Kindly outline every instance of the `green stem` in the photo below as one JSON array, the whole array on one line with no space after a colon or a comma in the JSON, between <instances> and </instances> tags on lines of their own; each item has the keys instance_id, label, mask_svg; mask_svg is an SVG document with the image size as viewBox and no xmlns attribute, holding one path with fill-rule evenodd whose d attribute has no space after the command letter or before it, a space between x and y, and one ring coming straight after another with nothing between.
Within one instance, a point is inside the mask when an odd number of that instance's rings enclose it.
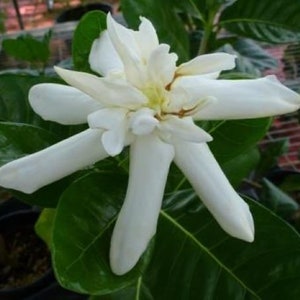
<instances>
[{"instance_id":1,"label":"green stem","mask_svg":"<svg viewBox=\"0 0 300 300\"><path fill-rule=\"evenodd\" d=\"M207 22L204 25L204 32L203 37L201 40L200 46L199 48L198 55L201 55L206 53L207 51L209 41L211 34L213 30L214 25L214 21L216 13L213 11L212 10L209 14Z\"/></svg>"}]
</instances>

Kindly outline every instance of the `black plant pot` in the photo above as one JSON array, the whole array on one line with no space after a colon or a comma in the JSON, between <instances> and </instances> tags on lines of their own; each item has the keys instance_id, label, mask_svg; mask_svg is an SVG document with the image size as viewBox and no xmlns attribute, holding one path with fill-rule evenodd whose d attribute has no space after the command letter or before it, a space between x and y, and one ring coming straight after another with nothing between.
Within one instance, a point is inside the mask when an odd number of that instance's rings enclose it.
<instances>
[{"instance_id":1,"label":"black plant pot","mask_svg":"<svg viewBox=\"0 0 300 300\"><path fill-rule=\"evenodd\" d=\"M97 3L93 3L91 4L83 5L63 11L56 19L56 23L61 23L71 21L77 21L86 13L90 11L97 10L99 10L105 13L112 13L112 8L110 5L106 4Z\"/></svg>"},{"instance_id":2,"label":"black plant pot","mask_svg":"<svg viewBox=\"0 0 300 300\"><path fill-rule=\"evenodd\" d=\"M50 254L49 257L49 268L48 265L47 250L46 245L35 236L34 229L34 225L38 217L39 212L31 210L19 210L3 216L0 219L0 233L6 244L8 254L13 252L17 253L18 259L18 266L11 267L7 265L2 265L1 280L2 288L0 291L0 300L18 300L25 299L29 296L41 290L50 284L55 281L50 265ZM12 274L17 274L21 269L25 269L26 273L26 268L29 264L27 258L32 259L34 255L39 255L39 253L43 253L43 261L47 260L42 269L39 270L39 274L32 275L32 282L26 281L26 284L20 284L19 286L12 284L11 287L4 277L8 273L7 278L15 278ZM25 249L28 240L30 245L36 245L35 249ZM12 247L11 241L17 242ZM30 254L35 251L35 254ZM21 262L21 256L23 260Z\"/></svg>"}]
</instances>

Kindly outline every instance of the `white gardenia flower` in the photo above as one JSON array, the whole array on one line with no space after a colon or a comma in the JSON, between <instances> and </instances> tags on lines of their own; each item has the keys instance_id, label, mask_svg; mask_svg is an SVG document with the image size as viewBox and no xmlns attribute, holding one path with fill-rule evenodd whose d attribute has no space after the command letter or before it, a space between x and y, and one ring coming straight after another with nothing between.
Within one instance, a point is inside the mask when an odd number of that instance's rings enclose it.
<instances>
[{"instance_id":1,"label":"white gardenia flower","mask_svg":"<svg viewBox=\"0 0 300 300\"><path fill-rule=\"evenodd\" d=\"M248 206L233 189L210 151L206 143L212 140L210 135L194 124L194 120L254 118L282 114L297 110L300 105L300 96L284 86L273 76L252 80L217 80L221 71L235 68L235 56L223 53L217 53L199 56L186 63L176 66L177 55L171 52L168 45L159 43L155 30L149 20L142 18L138 32L128 29L118 24L108 14L107 19L107 28L93 44L89 58L90 68L104 77L58 68L54 69L70 86L55 84L38 84L30 90L29 98L32 108L46 120L50 120L65 124L78 124L88 122L89 129L44 150L9 163L0 168L0 186L31 193L40 188L74 172L107 157L119 154L125 146L130 145L130 173L126 197L115 226L111 242L110 257L111 268L115 274L122 275L134 267L155 233L169 167L172 161L180 168L206 206L224 230L234 237L250 242L254 240L254 229L253 220Z\"/></svg>"}]
</instances>

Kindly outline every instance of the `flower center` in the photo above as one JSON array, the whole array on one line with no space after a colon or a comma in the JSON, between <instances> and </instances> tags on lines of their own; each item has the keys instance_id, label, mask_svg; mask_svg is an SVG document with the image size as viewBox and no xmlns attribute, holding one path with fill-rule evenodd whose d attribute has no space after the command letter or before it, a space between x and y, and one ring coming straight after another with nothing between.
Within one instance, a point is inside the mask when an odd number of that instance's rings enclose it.
<instances>
[{"instance_id":1,"label":"flower center","mask_svg":"<svg viewBox=\"0 0 300 300\"><path fill-rule=\"evenodd\" d=\"M155 111L156 111L157 115L161 116L164 107L165 107L168 101L166 97L165 98L165 93L163 89L162 89L158 87L153 86L143 89L142 91L147 98L148 98L148 102L146 106L151 109Z\"/></svg>"}]
</instances>

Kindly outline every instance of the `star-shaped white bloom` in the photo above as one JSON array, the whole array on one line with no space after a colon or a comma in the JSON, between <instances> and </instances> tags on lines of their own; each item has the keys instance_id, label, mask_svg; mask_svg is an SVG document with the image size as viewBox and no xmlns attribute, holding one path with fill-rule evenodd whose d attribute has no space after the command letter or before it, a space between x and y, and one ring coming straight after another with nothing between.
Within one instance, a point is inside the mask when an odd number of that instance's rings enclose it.
<instances>
[{"instance_id":1,"label":"star-shaped white bloom","mask_svg":"<svg viewBox=\"0 0 300 300\"><path fill-rule=\"evenodd\" d=\"M65 124L79 124L87 122L90 128L44 150L9 163L0 168L0 185L29 193L72 173L107 157L119 154L125 146L130 145L130 172L127 193L116 223L111 242L110 261L113 272L120 275L129 271L137 262L155 233L169 167L172 161L180 168L206 206L224 230L234 237L250 242L254 240L254 225L248 206L234 190L229 183L209 149L206 143L212 140L210 135L194 124L194 120L209 120L254 118L281 114L297 110L300 105L299 95L280 84L273 76L252 80L217 80L221 71L235 68L235 56L223 53L217 53L199 56L186 63L176 66L177 55L171 52L168 45L159 43L155 30L149 20L142 18L138 32L128 29L118 24L108 14L107 21L107 28L93 44L89 59L91 69L104 77L57 68L54 69L70 86L54 84L38 84L30 90L29 98L32 108L46 120L50 120Z\"/></svg>"}]
</instances>

